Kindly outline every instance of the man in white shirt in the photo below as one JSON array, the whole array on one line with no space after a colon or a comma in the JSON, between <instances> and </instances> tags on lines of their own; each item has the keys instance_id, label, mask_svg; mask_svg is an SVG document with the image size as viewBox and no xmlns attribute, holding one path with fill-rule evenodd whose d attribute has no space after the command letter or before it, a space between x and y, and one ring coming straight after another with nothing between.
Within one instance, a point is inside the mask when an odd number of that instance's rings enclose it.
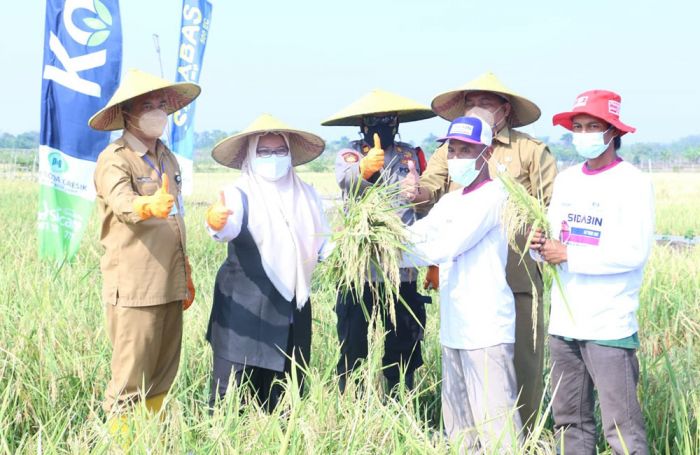
<instances>
[{"instance_id":1,"label":"man in white shirt","mask_svg":"<svg viewBox=\"0 0 700 455\"><path fill-rule=\"evenodd\" d=\"M592 90L578 96L571 111L555 115L552 122L573 131L573 146L586 161L559 174L556 179L548 214L552 238L545 238L540 231L533 236L532 255L559 267L561 287L553 286L549 329L552 366L551 381L554 392L552 406L555 428L567 454L595 454L597 437L594 415L594 387L598 393L605 436L614 453L647 454L648 450L644 421L636 393L640 369L636 355L639 342L636 315L644 268L652 244L654 220L654 201L651 180L617 155L621 136L636 129L619 121L620 96L610 91Z\"/></svg>"},{"instance_id":2,"label":"man in white shirt","mask_svg":"<svg viewBox=\"0 0 700 455\"><path fill-rule=\"evenodd\" d=\"M513 360L515 333L515 309L513 295L506 281L505 272L508 244L501 222L502 208L508 196L500 182L491 180L487 163L493 150L491 146L493 134L489 124L477 117L459 117L452 122L447 135L439 140L448 142L448 168L451 179L464 187L443 196L426 217L408 227L413 253L404 261L417 265L435 264L440 266L440 302L441 308L440 337L443 358L442 409L446 432L453 442L464 436L463 448L469 452L479 447L492 450L500 446L509 449L520 440L521 420L516 409L517 389Z\"/></svg>"}]
</instances>

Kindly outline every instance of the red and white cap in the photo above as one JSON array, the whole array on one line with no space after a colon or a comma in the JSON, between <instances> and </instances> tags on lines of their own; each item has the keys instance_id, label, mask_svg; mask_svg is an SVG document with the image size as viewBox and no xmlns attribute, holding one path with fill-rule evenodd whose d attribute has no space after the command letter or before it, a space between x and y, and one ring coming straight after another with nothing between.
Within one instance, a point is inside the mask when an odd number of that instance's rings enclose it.
<instances>
[{"instance_id":1,"label":"red and white cap","mask_svg":"<svg viewBox=\"0 0 700 455\"><path fill-rule=\"evenodd\" d=\"M577 115L583 114L587 114L605 121L621 131L621 135L631 132L636 132L635 128L625 124L620 121L619 117L621 105L621 97L616 93L604 90L592 90L581 93L577 98L571 111L557 114L552 117L553 125L560 125L572 131L572 118Z\"/></svg>"}]
</instances>

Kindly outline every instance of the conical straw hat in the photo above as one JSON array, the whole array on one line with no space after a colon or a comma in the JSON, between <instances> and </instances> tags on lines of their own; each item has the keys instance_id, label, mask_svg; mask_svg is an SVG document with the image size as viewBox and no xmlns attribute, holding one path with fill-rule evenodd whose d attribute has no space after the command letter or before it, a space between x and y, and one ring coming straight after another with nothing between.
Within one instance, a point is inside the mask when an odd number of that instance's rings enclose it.
<instances>
[{"instance_id":1,"label":"conical straw hat","mask_svg":"<svg viewBox=\"0 0 700 455\"><path fill-rule=\"evenodd\" d=\"M515 127L524 126L534 122L540 117L541 112L538 106L526 98L519 95L503 85L493 73L488 72L456 89L437 95L431 103L432 108L435 113L446 120L451 121L465 114L466 105L465 98L465 93L478 91L489 92L506 97L512 106L511 113L511 126Z\"/></svg>"},{"instance_id":2,"label":"conical straw hat","mask_svg":"<svg viewBox=\"0 0 700 455\"><path fill-rule=\"evenodd\" d=\"M257 134L286 132L289 139L290 152L293 166L304 164L318 157L324 151L325 143L322 138L311 133L295 129L277 119L269 114L264 114L259 117L243 131L222 140L216 144L211 153L213 159L222 165L240 170L247 155L249 137Z\"/></svg>"},{"instance_id":3,"label":"conical straw hat","mask_svg":"<svg viewBox=\"0 0 700 455\"><path fill-rule=\"evenodd\" d=\"M436 116L428 107L410 99L386 91L375 89L321 123L323 126L361 126L362 117L366 115L375 115L397 113L400 123L416 121L430 118Z\"/></svg>"},{"instance_id":4,"label":"conical straw hat","mask_svg":"<svg viewBox=\"0 0 700 455\"><path fill-rule=\"evenodd\" d=\"M183 108L195 99L201 93L201 88L196 84L188 82L173 83L140 70L132 69L127 72L122 81L107 105L91 117L87 123L96 130L110 131L124 128L122 109L124 103L142 95L159 90L164 90L168 99L166 112L170 114Z\"/></svg>"}]
</instances>

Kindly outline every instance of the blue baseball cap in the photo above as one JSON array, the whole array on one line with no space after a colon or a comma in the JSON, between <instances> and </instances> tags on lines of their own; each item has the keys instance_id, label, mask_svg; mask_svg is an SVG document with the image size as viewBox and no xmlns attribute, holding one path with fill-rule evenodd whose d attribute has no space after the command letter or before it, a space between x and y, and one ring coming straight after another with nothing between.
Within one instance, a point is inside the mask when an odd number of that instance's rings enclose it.
<instances>
[{"instance_id":1,"label":"blue baseball cap","mask_svg":"<svg viewBox=\"0 0 700 455\"><path fill-rule=\"evenodd\" d=\"M469 143L481 144L489 147L492 143L493 133L489 124L480 118L475 116L464 116L457 118L451 122L447 135L438 139L437 142L443 142L451 139Z\"/></svg>"}]
</instances>

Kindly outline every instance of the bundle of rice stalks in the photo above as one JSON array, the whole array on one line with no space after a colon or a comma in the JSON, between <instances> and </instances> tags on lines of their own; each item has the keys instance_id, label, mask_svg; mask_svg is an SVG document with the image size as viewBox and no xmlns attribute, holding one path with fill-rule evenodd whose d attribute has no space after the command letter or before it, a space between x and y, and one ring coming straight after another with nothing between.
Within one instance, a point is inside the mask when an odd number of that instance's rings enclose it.
<instances>
[{"instance_id":1,"label":"bundle of rice stalks","mask_svg":"<svg viewBox=\"0 0 700 455\"><path fill-rule=\"evenodd\" d=\"M503 225L511 248L519 254L521 262L525 255L529 253L529 246L536 230L541 230L546 239L551 237L551 230L547 216L547 208L541 193L536 197L532 195L519 183L506 172L498 173L498 177L503 184L509 196L503 211ZM544 262L539 263L545 289L545 294L549 293L552 283L556 283L563 298L569 316L573 319L573 315L568 304L561 282L557 266ZM532 305L533 335L534 343L538 342L536 338L537 305ZM539 298L536 285L527 267L525 267L532 286L533 302ZM518 242L517 238L526 237L524 244Z\"/></svg>"},{"instance_id":2,"label":"bundle of rice stalks","mask_svg":"<svg viewBox=\"0 0 700 455\"><path fill-rule=\"evenodd\" d=\"M400 275L400 265L402 254L406 249L407 235L405 226L397 214L397 210L407 206L401 202L400 187L395 185L378 184L361 191L356 187L343 206L339 207L333 223L334 227L331 239L334 245L333 251L318 269L318 281L321 286L332 287L342 292L352 292L362 306L365 316L369 321L370 315L362 300L364 285L368 283L374 302L386 301L392 324L396 322L394 303L399 297Z\"/></svg>"}]
</instances>

